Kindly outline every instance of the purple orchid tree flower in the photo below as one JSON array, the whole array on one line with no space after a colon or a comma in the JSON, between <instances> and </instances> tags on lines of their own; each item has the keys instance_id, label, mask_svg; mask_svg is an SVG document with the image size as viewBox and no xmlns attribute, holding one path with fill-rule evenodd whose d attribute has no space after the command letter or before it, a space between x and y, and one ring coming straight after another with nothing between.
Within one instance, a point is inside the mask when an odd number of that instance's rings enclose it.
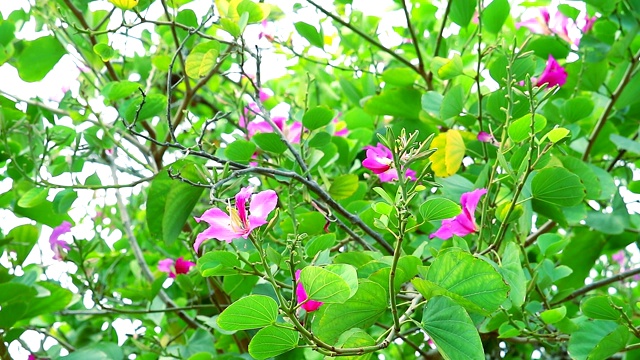
<instances>
[{"instance_id":1,"label":"purple orchid tree flower","mask_svg":"<svg viewBox=\"0 0 640 360\"><path fill-rule=\"evenodd\" d=\"M300 276L301 270L296 270L295 277L297 282L296 293L297 301L306 312L311 312L315 311L323 305L323 302L312 300L309 299L307 294L302 283L298 280L300 280Z\"/></svg>"},{"instance_id":2,"label":"purple orchid tree flower","mask_svg":"<svg viewBox=\"0 0 640 360\"><path fill-rule=\"evenodd\" d=\"M369 145L365 146L366 152L366 159L362 163L363 166L371 171L378 176L381 182L389 182L398 180L398 173L393 163L393 155L387 147L380 143L379 143L374 147ZM410 169L406 169L406 177L414 181L416 180L416 172Z\"/></svg>"},{"instance_id":3,"label":"purple orchid tree flower","mask_svg":"<svg viewBox=\"0 0 640 360\"><path fill-rule=\"evenodd\" d=\"M297 121L294 122L290 125L286 123L286 117L274 116L272 120L278 128L282 131L286 138L290 143L300 143L300 141L302 130L302 123ZM268 122L261 120L253 120L247 125L247 129L250 137L251 137L257 133L267 133L274 132L273 128Z\"/></svg>"},{"instance_id":4,"label":"purple orchid tree flower","mask_svg":"<svg viewBox=\"0 0 640 360\"><path fill-rule=\"evenodd\" d=\"M478 229L475 219L475 211L482 196L488 192L483 188L462 194L461 201L462 213L453 218L443 220L440 228L429 236L431 240L435 237L445 240L450 239L453 235L462 236L460 237L476 232Z\"/></svg>"},{"instance_id":5,"label":"purple orchid tree flower","mask_svg":"<svg viewBox=\"0 0 640 360\"><path fill-rule=\"evenodd\" d=\"M196 263L184 259L183 257L180 257L174 261L174 260L170 258L165 259L158 262L158 269L162 272L168 273L170 278L175 278L179 274L187 274L192 267L196 266Z\"/></svg>"},{"instance_id":6,"label":"purple orchid tree flower","mask_svg":"<svg viewBox=\"0 0 640 360\"><path fill-rule=\"evenodd\" d=\"M213 208L208 210L200 217L195 217L196 222L205 221L211 226L199 234L197 236L194 246L195 251L198 252L200 245L205 241L211 239L216 239L230 243L235 239L242 238L246 239L253 230L267 223L267 217L276 207L278 198L276 192L272 190L266 190L253 195L253 187L243 187L235 197L235 207L229 205L227 208L228 214L218 208ZM249 199L249 210L247 213L246 204Z\"/></svg>"},{"instance_id":7,"label":"purple orchid tree flower","mask_svg":"<svg viewBox=\"0 0 640 360\"><path fill-rule=\"evenodd\" d=\"M49 242L52 249L54 253L53 259L58 260L63 260L63 254L62 249L69 250L70 248L67 242L59 238L63 235L71 231L72 224L67 221L63 221L60 225L54 228L50 237Z\"/></svg>"},{"instance_id":8,"label":"purple orchid tree flower","mask_svg":"<svg viewBox=\"0 0 640 360\"><path fill-rule=\"evenodd\" d=\"M555 59L552 55L549 55L546 66L541 75L537 80L536 86L540 86L546 83L550 87L557 86L563 86L566 82L568 75L566 71Z\"/></svg>"}]
</instances>

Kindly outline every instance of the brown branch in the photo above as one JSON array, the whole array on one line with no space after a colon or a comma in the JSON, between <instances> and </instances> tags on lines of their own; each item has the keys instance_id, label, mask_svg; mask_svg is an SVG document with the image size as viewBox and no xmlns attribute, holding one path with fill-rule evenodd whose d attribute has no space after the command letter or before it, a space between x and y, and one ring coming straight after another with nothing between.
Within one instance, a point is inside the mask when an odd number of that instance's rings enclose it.
<instances>
[{"instance_id":1,"label":"brown branch","mask_svg":"<svg viewBox=\"0 0 640 360\"><path fill-rule=\"evenodd\" d=\"M612 111L617 100L630 81L640 57L640 49L632 58L629 65L624 74L622 79L617 87L611 95L610 101L598 120L589 138L588 143L582 158L583 162L587 160L601 131L604 127Z\"/></svg>"},{"instance_id":2,"label":"brown branch","mask_svg":"<svg viewBox=\"0 0 640 360\"><path fill-rule=\"evenodd\" d=\"M611 277L596 281L577 290L572 293L568 296L551 304L553 306L572 300L592 290L605 286L614 282L623 280L634 275L640 274L640 267L636 267L638 268L628 270L615 275Z\"/></svg>"},{"instance_id":3,"label":"brown branch","mask_svg":"<svg viewBox=\"0 0 640 360\"><path fill-rule=\"evenodd\" d=\"M91 45L94 46L98 44L96 37L91 32L91 28L84 17L81 11L72 4L71 0L64 0L64 2L78 20L82 26L85 30L89 31L88 34ZM112 65L109 61L103 61L111 78L111 80L116 81L119 79Z\"/></svg>"},{"instance_id":4,"label":"brown branch","mask_svg":"<svg viewBox=\"0 0 640 360\"><path fill-rule=\"evenodd\" d=\"M427 79L427 75L425 71L425 65L421 50L420 49L418 40L415 29L411 21L410 16L406 2L406 0L401 0L402 4L403 10L407 24L408 29L415 49L418 60L418 64L417 69L422 78L426 80Z\"/></svg>"},{"instance_id":5,"label":"brown branch","mask_svg":"<svg viewBox=\"0 0 640 360\"><path fill-rule=\"evenodd\" d=\"M414 65L408 60L392 50L386 47L356 27L349 23L343 20L336 15L328 11L313 1L311 0L307 0L307 2L314 6L318 10L338 23L354 32L360 36L366 41L388 54L411 69L417 73L423 78L426 74L422 73L419 68Z\"/></svg>"}]
</instances>

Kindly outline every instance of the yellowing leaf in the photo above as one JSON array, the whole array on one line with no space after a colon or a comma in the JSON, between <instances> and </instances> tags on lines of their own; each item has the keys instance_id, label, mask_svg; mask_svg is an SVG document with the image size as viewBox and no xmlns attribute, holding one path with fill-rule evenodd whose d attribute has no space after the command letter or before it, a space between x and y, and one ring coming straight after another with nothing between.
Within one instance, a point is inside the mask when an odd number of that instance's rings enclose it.
<instances>
[{"instance_id":1,"label":"yellowing leaf","mask_svg":"<svg viewBox=\"0 0 640 360\"><path fill-rule=\"evenodd\" d=\"M450 130L445 133L442 133L435 137L430 147L437 150L430 158L432 162L432 167L437 177L447 177L456 173L460 167L466 148L460 132L456 130Z\"/></svg>"},{"instance_id":2,"label":"yellowing leaf","mask_svg":"<svg viewBox=\"0 0 640 360\"><path fill-rule=\"evenodd\" d=\"M109 0L110 3L123 10L129 10L138 5L139 0Z\"/></svg>"}]
</instances>

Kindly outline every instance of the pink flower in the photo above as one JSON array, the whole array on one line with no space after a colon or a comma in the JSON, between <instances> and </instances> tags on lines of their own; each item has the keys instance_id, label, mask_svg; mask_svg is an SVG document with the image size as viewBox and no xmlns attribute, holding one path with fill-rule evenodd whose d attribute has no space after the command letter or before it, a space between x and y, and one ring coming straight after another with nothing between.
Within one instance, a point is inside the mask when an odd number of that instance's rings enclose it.
<instances>
[{"instance_id":1,"label":"pink flower","mask_svg":"<svg viewBox=\"0 0 640 360\"><path fill-rule=\"evenodd\" d=\"M60 225L54 228L51 235L49 240L51 248L54 253L53 259L58 260L63 260L63 252L61 252L61 249L69 250L70 248L66 241L58 239L63 235L71 231L72 224L67 221L63 221Z\"/></svg>"},{"instance_id":2,"label":"pink flower","mask_svg":"<svg viewBox=\"0 0 640 360\"><path fill-rule=\"evenodd\" d=\"M290 125L285 122L286 118L277 116L272 118L272 120L278 128L282 131L286 138L290 143L300 143L300 139L302 131L302 123L295 121ZM247 125L247 129L250 137L251 137L257 133L267 133L274 132L273 128L268 122L260 120L253 120Z\"/></svg>"},{"instance_id":3,"label":"pink flower","mask_svg":"<svg viewBox=\"0 0 640 360\"><path fill-rule=\"evenodd\" d=\"M365 146L367 158L361 163L364 167L370 170L375 174L377 174L381 182L390 182L398 179L398 175L397 171L394 167L393 160L393 155L387 147L380 143L378 143L376 147L370 146L371 145ZM415 171L408 169L406 171L406 177L415 181Z\"/></svg>"},{"instance_id":4,"label":"pink flower","mask_svg":"<svg viewBox=\"0 0 640 360\"><path fill-rule=\"evenodd\" d=\"M344 122L339 120L339 118L341 114L338 114L338 116L332 120L332 121L335 126L336 131L335 129L334 135L337 136L343 137L348 135L349 131L345 123Z\"/></svg>"},{"instance_id":5,"label":"pink flower","mask_svg":"<svg viewBox=\"0 0 640 360\"><path fill-rule=\"evenodd\" d=\"M611 256L612 260L618 263L622 269L624 267L626 260L626 256L624 250L620 250L620 251L616 253Z\"/></svg>"},{"instance_id":6,"label":"pink flower","mask_svg":"<svg viewBox=\"0 0 640 360\"><path fill-rule=\"evenodd\" d=\"M162 272L168 273L170 278L175 278L177 274L187 274L193 266L197 265L190 261L184 260L183 257L179 257L175 262L175 267L174 264L174 260L170 258L165 259L158 262L158 269Z\"/></svg>"},{"instance_id":7,"label":"pink flower","mask_svg":"<svg viewBox=\"0 0 640 360\"><path fill-rule=\"evenodd\" d=\"M28 360L38 360L38 357L32 353L30 355L29 353Z\"/></svg>"},{"instance_id":8,"label":"pink flower","mask_svg":"<svg viewBox=\"0 0 640 360\"><path fill-rule=\"evenodd\" d=\"M265 102L270 99L273 95L273 93L271 90L267 89L260 89L259 92L259 98L260 102Z\"/></svg>"},{"instance_id":9,"label":"pink flower","mask_svg":"<svg viewBox=\"0 0 640 360\"><path fill-rule=\"evenodd\" d=\"M211 226L199 234L197 236L194 246L196 253L203 242L213 238L230 243L235 239L248 237L252 230L267 223L266 219L270 213L274 210L277 204L277 194L272 190L268 190L252 195L253 190L252 187L243 187L235 197L235 208L230 205L227 208L228 214L217 208L208 209L200 218L194 218L198 222L203 220ZM246 209L246 203L250 198L249 213Z\"/></svg>"},{"instance_id":10,"label":"pink flower","mask_svg":"<svg viewBox=\"0 0 640 360\"><path fill-rule=\"evenodd\" d=\"M547 35L555 34L564 40L571 44L578 45L580 41L580 29L575 22L567 17L559 11L556 10L553 17L551 17L547 8L542 8L539 15L516 23L516 28L525 27L529 29L532 33ZM595 18L584 17L586 22L582 29L582 33L586 33L590 28Z\"/></svg>"},{"instance_id":11,"label":"pink flower","mask_svg":"<svg viewBox=\"0 0 640 360\"><path fill-rule=\"evenodd\" d=\"M450 238L454 235L463 236L476 232L478 229L475 220L475 216L474 214L481 197L488 192L484 188L462 194L461 201L462 213L453 218L443 220L440 228L429 236L431 239L437 237L445 240Z\"/></svg>"},{"instance_id":12,"label":"pink flower","mask_svg":"<svg viewBox=\"0 0 640 360\"><path fill-rule=\"evenodd\" d=\"M563 86L566 82L568 75L565 69L554 59L552 55L549 55L546 66L541 75L537 80L536 86L540 86L546 83L550 87L557 86Z\"/></svg>"},{"instance_id":13,"label":"pink flower","mask_svg":"<svg viewBox=\"0 0 640 360\"><path fill-rule=\"evenodd\" d=\"M585 14L584 21L585 19L585 23L581 29L582 33L588 33L592 29L595 22L598 18L596 16L590 17L586 15Z\"/></svg>"},{"instance_id":14,"label":"pink flower","mask_svg":"<svg viewBox=\"0 0 640 360\"><path fill-rule=\"evenodd\" d=\"M258 39L262 39L263 37L269 41L272 42L274 41L274 30L272 27L270 21L269 23L266 19L261 22L261 28L262 28L259 34L258 35Z\"/></svg>"},{"instance_id":15,"label":"pink flower","mask_svg":"<svg viewBox=\"0 0 640 360\"><path fill-rule=\"evenodd\" d=\"M304 288L302 283L299 281L300 277L301 269L296 270L295 277L297 282L296 293L297 301L306 312L311 312L316 311L319 307L323 305L323 302L317 301L312 300L308 299L308 296Z\"/></svg>"},{"instance_id":16,"label":"pink flower","mask_svg":"<svg viewBox=\"0 0 640 360\"><path fill-rule=\"evenodd\" d=\"M481 142L492 142L494 139L492 135L486 132L482 131L480 132L479 132L477 136L477 140Z\"/></svg>"}]
</instances>

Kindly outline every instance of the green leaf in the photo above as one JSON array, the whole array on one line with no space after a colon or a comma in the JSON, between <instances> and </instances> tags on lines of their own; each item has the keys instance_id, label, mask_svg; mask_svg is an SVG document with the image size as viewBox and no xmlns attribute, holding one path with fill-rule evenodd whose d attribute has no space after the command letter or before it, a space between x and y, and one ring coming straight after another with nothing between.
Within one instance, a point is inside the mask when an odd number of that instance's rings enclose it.
<instances>
[{"instance_id":1,"label":"green leaf","mask_svg":"<svg viewBox=\"0 0 640 360\"><path fill-rule=\"evenodd\" d=\"M386 290L381 286L373 282L366 280L360 280L357 293L343 304L333 304L323 305L319 311L323 311L320 316L316 316L312 324L312 331L321 339L332 344L346 331L353 328L360 328L365 329L374 324L381 315L387 312L388 308L388 299Z\"/></svg>"},{"instance_id":2,"label":"green leaf","mask_svg":"<svg viewBox=\"0 0 640 360\"><path fill-rule=\"evenodd\" d=\"M24 284L11 282L8 282L0 284L0 306L4 307L13 303L28 302L38 294L35 288ZM32 226L30 225L22 225L25 226Z\"/></svg>"},{"instance_id":3,"label":"green leaf","mask_svg":"<svg viewBox=\"0 0 640 360\"><path fill-rule=\"evenodd\" d=\"M12 239L11 243L7 246L7 250L12 251L16 253L16 263L21 265L26 259L33 247L37 242L39 235L38 227L28 224L20 225L11 229L7 235L7 237Z\"/></svg>"},{"instance_id":4,"label":"green leaf","mask_svg":"<svg viewBox=\"0 0 640 360\"><path fill-rule=\"evenodd\" d=\"M325 146L331 142L331 136L328 132L320 131L322 132L317 132L309 141L308 143L309 147L316 148L321 148Z\"/></svg>"},{"instance_id":5,"label":"green leaf","mask_svg":"<svg viewBox=\"0 0 640 360\"><path fill-rule=\"evenodd\" d=\"M526 115L516 120L509 125L508 132L509 136L513 141L517 143L525 140L529 138L531 134L531 126L532 120L534 123L534 133L537 133L544 129L547 123L547 121L545 117L539 114L536 114L533 120L531 115Z\"/></svg>"},{"instance_id":6,"label":"green leaf","mask_svg":"<svg viewBox=\"0 0 640 360\"><path fill-rule=\"evenodd\" d=\"M238 23L230 19L226 18L221 18L220 20L220 24L223 30L227 31L230 34L235 38L239 37L242 33L243 31L238 24Z\"/></svg>"},{"instance_id":7,"label":"green leaf","mask_svg":"<svg viewBox=\"0 0 640 360\"><path fill-rule=\"evenodd\" d=\"M440 110L440 115L443 121L460 115L464 108L465 96L464 88L460 85L455 85L445 94L442 103Z\"/></svg>"},{"instance_id":8,"label":"green leaf","mask_svg":"<svg viewBox=\"0 0 640 360\"><path fill-rule=\"evenodd\" d=\"M64 48L56 38L52 36L44 36L31 41L24 41L24 46L22 51L18 57L15 65L18 71L20 78L27 82L34 82L42 80L57 63L66 52Z\"/></svg>"},{"instance_id":9,"label":"green leaf","mask_svg":"<svg viewBox=\"0 0 640 360\"><path fill-rule=\"evenodd\" d=\"M307 111L303 116L302 123L304 127L310 130L314 130L325 126L330 123L334 116L334 112L327 107L323 106L317 106Z\"/></svg>"},{"instance_id":10,"label":"green leaf","mask_svg":"<svg viewBox=\"0 0 640 360\"><path fill-rule=\"evenodd\" d=\"M306 266L301 272L300 279L310 299L327 303L343 303L351 296L351 290L349 284L340 276L328 270L314 266Z\"/></svg>"},{"instance_id":11,"label":"green leaf","mask_svg":"<svg viewBox=\"0 0 640 360\"><path fill-rule=\"evenodd\" d=\"M319 252L330 248L335 245L336 241L336 237L335 233L330 233L328 234L324 234L313 238L305 244L305 252L309 257L313 257Z\"/></svg>"},{"instance_id":12,"label":"green leaf","mask_svg":"<svg viewBox=\"0 0 640 360\"><path fill-rule=\"evenodd\" d=\"M461 56L455 53L451 59L443 59L443 64L437 70L437 74L440 79L444 80L448 80L463 74L464 65ZM466 1L468 0L461 0Z\"/></svg>"},{"instance_id":13,"label":"green leaf","mask_svg":"<svg viewBox=\"0 0 640 360\"><path fill-rule=\"evenodd\" d=\"M594 296L586 299L582 301L580 308L581 312L586 316L590 318L604 320L618 320L621 316L621 312L615 309L614 306L619 306L614 303L612 297L603 295L601 296Z\"/></svg>"},{"instance_id":14,"label":"green leaf","mask_svg":"<svg viewBox=\"0 0 640 360\"><path fill-rule=\"evenodd\" d=\"M194 47L187 57L185 64L185 70L188 76L192 78L197 79L207 76L216 65L218 56L220 52L220 43L214 40L201 43Z\"/></svg>"},{"instance_id":15,"label":"green leaf","mask_svg":"<svg viewBox=\"0 0 640 360\"><path fill-rule=\"evenodd\" d=\"M296 30L296 31L312 45L322 49L324 48L324 41L323 37L314 26L304 22L297 22L293 24Z\"/></svg>"},{"instance_id":16,"label":"green leaf","mask_svg":"<svg viewBox=\"0 0 640 360\"><path fill-rule=\"evenodd\" d=\"M628 338L628 331L624 325L618 325L615 321L596 320L591 321L585 321L580 324L578 330L572 333L568 345L568 350L572 358L578 360L603 360L614 354L625 346ZM617 337L617 341L608 336L612 334ZM605 352L602 345L607 347Z\"/></svg>"},{"instance_id":17,"label":"green leaf","mask_svg":"<svg viewBox=\"0 0 640 360\"><path fill-rule=\"evenodd\" d=\"M263 4L257 4L250 0L244 0L238 4L237 9L238 14L242 14L244 13L248 14L248 20L247 18L248 23L257 23L265 19L268 14L268 11L263 11L269 9L269 7L264 7Z\"/></svg>"},{"instance_id":18,"label":"green leaf","mask_svg":"<svg viewBox=\"0 0 640 360\"><path fill-rule=\"evenodd\" d=\"M282 324L279 326L271 325L258 331L249 344L249 354L254 358L260 360L272 357L286 352L293 349L297 346L299 338L298 332L291 328L284 328Z\"/></svg>"},{"instance_id":19,"label":"green leaf","mask_svg":"<svg viewBox=\"0 0 640 360\"><path fill-rule=\"evenodd\" d=\"M512 302L516 307L520 307L524 304L526 296L526 285L527 283L520 259L520 251L518 246L515 243L511 242L506 246L499 269L505 280L510 287L510 291L509 296Z\"/></svg>"},{"instance_id":20,"label":"green leaf","mask_svg":"<svg viewBox=\"0 0 640 360\"><path fill-rule=\"evenodd\" d=\"M38 285L44 287L47 293L47 296L37 297L29 301L29 306L23 317L25 319L34 317L40 315L46 314L48 315L64 309L67 307L73 298L73 293L70 291L52 283L44 282L38 282Z\"/></svg>"},{"instance_id":21,"label":"green leaf","mask_svg":"<svg viewBox=\"0 0 640 360\"><path fill-rule=\"evenodd\" d=\"M552 143L556 143L568 136L571 132L569 130L565 128L559 127L560 128L555 128L548 132L546 136Z\"/></svg>"},{"instance_id":22,"label":"green leaf","mask_svg":"<svg viewBox=\"0 0 640 360\"><path fill-rule=\"evenodd\" d=\"M537 239L536 243L540 249L541 252L544 256L548 256L560 253L569 242L569 239L563 239L560 235L556 234L543 234Z\"/></svg>"},{"instance_id":23,"label":"green leaf","mask_svg":"<svg viewBox=\"0 0 640 360\"><path fill-rule=\"evenodd\" d=\"M376 344L375 340L368 333L361 329L357 328L353 328L343 333L338 339L336 343L336 348L359 348L367 346L372 346ZM373 353L367 353L369 354L350 356L341 356L340 359L343 360L366 360L370 359L373 355Z\"/></svg>"},{"instance_id":24,"label":"green leaf","mask_svg":"<svg viewBox=\"0 0 640 360\"><path fill-rule=\"evenodd\" d=\"M230 160L240 162L248 162L256 151L256 145L253 143L246 140L238 139L227 145L224 151L224 155Z\"/></svg>"},{"instance_id":25,"label":"green leaf","mask_svg":"<svg viewBox=\"0 0 640 360\"><path fill-rule=\"evenodd\" d=\"M566 169L561 167L554 167L550 168L546 168L538 172L533 178L531 184L531 188L532 196L536 199L556 205L561 206L572 206L577 205L582 202L586 194L586 190L579 177Z\"/></svg>"},{"instance_id":26,"label":"green leaf","mask_svg":"<svg viewBox=\"0 0 640 360\"><path fill-rule=\"evenodd\" d=\"M467 26L471 20L475 12L475 8L477 4L476 0L451 0L449 17L452 21L458 25L463 28Z\"/></svg>"},{"instance_id":27,"label":"green leaf","mask_svg":"<svg viewBox=\"0 0 640 360\"><path fill-rule=\"evenodd\" d=\"M632 153L636 154L640 154L640 142L615 134L611 134L609 137L610 139L616 146L620 150L625 150Z\"/></svg>"},{"instance_id":28,"label":"green leaf","mask_svg":"<svg viewBox=\"0 0 640 360\"><path fill-rule=\"evenodd\" d=\"M451 248L442 251L428 269L424 280L416 277L412 282L417 290L427 299L440 295L446 295L467 309L487 315L496 310L506 299L509 288L504 282L501 275L488 263L471 255L457 248Z\"/></svg>"},{"instance_id":29,"label":"green leaf","mask_svg":"<svg viewBox=\"0 0 640 360\"><path fill-rule=\"evenodd\" d=\"M466 150L466 147L462 138L458 130L452 129L446 132L438 134L433 140L430 148L438 150L429 158L432 162L432 168L436 176L441 177L447 177L456 173L459 169Z\"/></svg>"},{"instance_id":30,"label":"green leaf","mask_svg":"<svg viewBox=\"0 0 640 360\"><path fill-rule=\"evenodd\" d=\"M562 107L561 112L563 116L567 121L572 123L583 119L587 117L592 113L594 109L594 105L593 100L586 97L576 97L570 99L566 101Z\"/></svg>"},{"instance_id":31,"label":"green leaf","mask_svg":"<svg viewBox=\"0 0 640 360\"><path fill-rule=\"evenodd\" d=\"M101 92L102 95L109 100L114 101L128 97L134 95L136 95L138 90L141 86L139 83L126 80L121 81L116 81L107 83L102 89Z\"/></svg>"},{"instance_id":32,"label":"green leaf","mask_svg":"<svg viewBox=\"0 0 640 360\"><path fill-rule=\"evenodd\" d=\"M251 329L264 327L273 324L277 318L278 310L278 304L270 297L262 295L251 295L236 301L230 305L218 316L217 323L220 328L229 331L234 331Z\"/></svg>"},{"instance_id":33,"label":"green leaf","mask_svg":"<svg viewBox=\"0 0 640 360\"><path fill-rule=\"evenodd\" d=\"M49 132L49 140L53 142L58 146L65 146L71 144L75 139L76 135L76 131L72 128L66 126L58 125L54 125Z\"/></svg>"},{"instance_id":34,"label":"green leaf","mask_svg":"<svg viewBox=\"0 0 640 360\"><path fill-rule=\"evenodd\" d=\"M428 301L425 307L421 324L422 327L434 342L443 358L447 360L468 359L474 359L483 360L485 359L483 346L478 332L471 319L463 307L457 304L452 300L445 296L436 296Z\"/></svg>"},{"instance_id":35,"label":"green leaf","mask_svg":"<svg viewBox=\"0 0 640 360\"><path fill-rule=\"evenodd\" d=\"M385 82L390 85L401 86L409 86L413 85L418 77L418 75L413 69L407 68L389 68L382 73L382 77Z\"/></svg>"},{"instance_id":36,"label":"green leaf","mask_svg":"<svg viewBox=\"0 0 640 360\"><path fill-rule=\"evenodd\" d=\"M443 198L430 198L420 206L420 213L425 221L431 221L447 219L455 217L461 213L461 207L457 204L449 199Z\"/></svg>"},{"instance_id":37,"label":"green leaf","mask_svg":"<svg viewBox=\"0 0 640 360\"><path fill-rule=\"evenodd\" d=\"M500 32L504 23L508 17L510 12L510 6L508 0L493 0L482 12L483 28L492 33L496 34Z\"/></svg>"},{"instance_id":38,"label":"green leaf","mask_svg":"<svg viewBox=\"0 0 640 360\"><path fill-rule=\"evenodd\" d=\"M59 214L54 211L52 202L45 200L36 206L25 208L21 207L16 203L13 210L16 215L27 217L39 223L54 227L60 225L64 220L71 221L71 219L68 214Z\"/></svg>"},{"instance_id":39,"label":"green leaf","mask_svg":"<svg viewBox=\"0 0 640 360\"><path fill-rule=\"evenodd\" d=\"M346 264L330 264L324 268L340 276L348 285L350 289L350 293L349 297L351 297L357 292L358 288L358 275L356 269L352 265Z\"/></svg>"},{"instance_id":40,"label":"green leaf","mask_svg":"<svg viewBox=\"0 0 640 360\"><path fill-rule=\"evenodd\" d=\"M381 94L370 97L364 104L364 110L369 113L375 115L387 115L412 119L418 119L421 108L421 94L417 89L410 88L394 88L384 89Z\"/></svg>"},{"instance_id":41,"label":"green leaf","mask_svg":"<svg viewBox=\"0 0 640 360\"><path fill-rule=\"evenodd\" d=\"M170 166L169 169L161 172L152 180L147 199L146 213L147 225L152 236L163 239L165 243L169 245L173 243L180 233L185 223L190 216L193 209L200 198L205 188L196 187L184 182L169 177L168 170L174 173L179 172L181 176L192 181L201 181L193 164L188 164L181 167L184 163L180 162Z\"/></svg>"},{"instance_id":42,"label":"green leaf","mask_svg":"<svg viewBox=\"0 0 640 360\"><path fill-rule=\"evenodd\" d=\"M72 189L66 189L56 194L56 195L52 203L55 212L59 214L63 214L67 212L71 207L75 201L78 197L76 191Z\"/></svg>"},{"instance_id":43,"label":"green leaf","mask_svg":"<svg viewBox=\"0 0 640 360\"><path fill-rule=\"evenodd\" d=\"M219 276L234 275L239 272L234 268L241 268L241 263L235 254L227 251L217 250L206 252L197 262L197 267L203 277L214 276Z\"/></svg>"},{"instance_id":44,"label":"green leaf","mask_svg":"<svg viewBox=\"0 0 640 360\"><path fill-rule=\"evenodd\" d=\"M30 208L38 205L45 201L47 196L49 192L49 188L34 187L25 193L18 201L18 206L26 208Z\"/></svg>"},{"instance_id":45,"label":"green leaf","mask_svg":"<svg viewBox=\"0 0 640 360\"><path fill-rule=\"evenodd\" d=\"M553 324L558 322L565 318L566 314L567 311L565 306L562 306L557 308L546 310L541 313L540 314L540 318L547 324Z\"/></svg>"},{"instance_id":46,"label":"green leaf","mask_svg":"<svg viewBox=\"0 0 640 360\"><path fill-rule=\"evenodd\" d=\"M339 200L347 199L357 191L358 187L358 176L354 174L347 174L336 177L330 186L329 193L334 199Z\"/></svg>"},{"instance_id":47,"label":"green leaf","mask_svg":"<svg viewBox=\"0 0 640 360\"><path fill-rule=\"evenodd\" d=\"M113 59L118 57L119 55L118 51L114 49L110 46L107 44L103 43L99 43L93 46L93 52L99 56L102 60L103 62L107 62Z\"/></svg>"},{"instance_id":48,"label":"green leaf","mask_svg":"<svg viewBox=\"0 0 640 360\"><path fill-rule=\"evenodd\" d=\"M282 140L278 134L274 133L257 133L252 136L251 140L257 144L260 149L277 154L281 154L287 150L287 146Z\"/></svg>"},{"instance_id":49,"label":"green leaf","mask_svg":"<svg viewBox=\"0 0 640 360\"><path fill-rule=\"evenodd\" d=\"M26 311L28 306L27 302L21 302L3 306L0 310L0 328L7 330L11 328L16 322L22 318Z\"/></svg>"}]
</instances>

